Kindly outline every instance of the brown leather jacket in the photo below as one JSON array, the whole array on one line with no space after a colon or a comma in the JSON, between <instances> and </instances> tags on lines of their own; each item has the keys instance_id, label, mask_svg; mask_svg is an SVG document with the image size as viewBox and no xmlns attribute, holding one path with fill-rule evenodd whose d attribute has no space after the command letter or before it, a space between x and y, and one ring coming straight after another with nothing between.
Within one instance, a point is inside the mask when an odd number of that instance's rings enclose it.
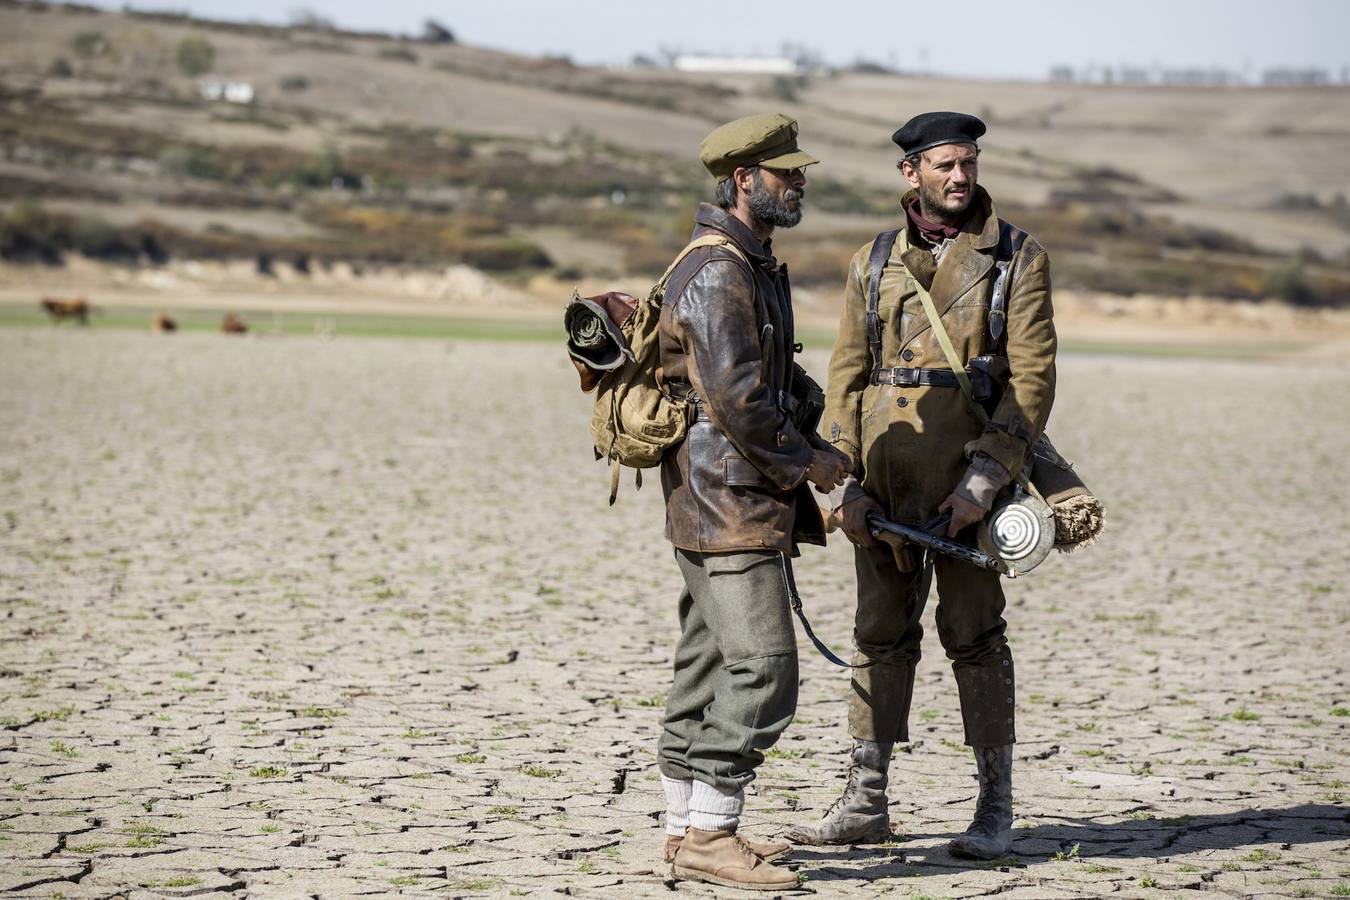
<instances>
[{"instance_id":1,"label":"brown leather jacket","mask_svg":"<svg viewBox=\"0 0 1350 900\"><path fill-rule=\"evenodd\" d=\"M700 248L684 259L672 274L660 318L659 333L663 377L676 397L692 391L691 422L686 438L667 453L660 468L666 501L666 534L676 547L704 553L764 549L794 552L797 542L825 543L820 511L805 480L811 445L780 410L779 393L789 390L794 348L793 318L787 271L745 225L728 212L704 203L696 212L693 237L718 231L732 239L750 264L723 247Z\"/></svg>"}]
</instances>

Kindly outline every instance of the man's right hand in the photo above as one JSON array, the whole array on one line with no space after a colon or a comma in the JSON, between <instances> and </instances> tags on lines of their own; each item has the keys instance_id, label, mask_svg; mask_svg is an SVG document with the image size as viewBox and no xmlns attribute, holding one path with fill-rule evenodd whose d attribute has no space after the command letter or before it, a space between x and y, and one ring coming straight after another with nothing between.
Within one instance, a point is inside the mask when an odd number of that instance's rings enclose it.
<instances>
[{"instance_id":1,"label":"man's right hand","mask_svg":"<svg viewBox=\"0 0 1350 900\"><path fill-rule=\"evenodd\" d=\"M806 480L814 484L818 492L827 493L843 482L851 467L847 457L833 448L811 448L811 459L806 472Z\"/></svg>"},{"instance_id":2,"label":"man's right hand","mask_svg":"<svg viewBox=\"0 0 1350 900\"><path fill-rule=\"evenodd\" d=\"M882 506L871 496L864 495L841 506L841 527L845 535L853 544L864 547L876 547L878 542L871 534L867 522L867 515L872 512L884 512Z\"/></svg>"}]
</instances>

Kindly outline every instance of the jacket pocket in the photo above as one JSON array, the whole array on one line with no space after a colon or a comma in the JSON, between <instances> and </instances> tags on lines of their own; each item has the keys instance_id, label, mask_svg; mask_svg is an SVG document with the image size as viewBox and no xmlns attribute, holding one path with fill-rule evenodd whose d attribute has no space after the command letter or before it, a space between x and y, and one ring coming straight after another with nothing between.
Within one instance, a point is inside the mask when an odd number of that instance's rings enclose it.
<instances>
[{"instance_id":1,"label":"jacket pocket","mask_svg":"<svg viewBox=\"0 0 1350 900\"><path fill-rule=\"evenodd\" d=\"M722 459L724 483L728 486L740 486L770 489L774 487L773 482L748 460L739 456L729 456Z\"/></svg>"}]
</instances>

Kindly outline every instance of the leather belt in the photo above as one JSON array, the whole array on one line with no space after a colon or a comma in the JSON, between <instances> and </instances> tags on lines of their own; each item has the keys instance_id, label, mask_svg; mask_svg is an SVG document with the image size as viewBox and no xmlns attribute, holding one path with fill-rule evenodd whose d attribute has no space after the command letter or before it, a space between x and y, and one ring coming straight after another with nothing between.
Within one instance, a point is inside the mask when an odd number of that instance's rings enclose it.
<instances>
[{"instance_id":1,"label":"leather belt","mask_svg":"<svg viewBox=\"0 0 1350 900\"><path fill-rule=\"evenodd\" d=\"M918 368L900 368L882 368L875 370L871 380L873 384L907 387L928 386L950 388L959 388L959 383L950 369Z\"/></svg>"},{"instance_id":2,"label":"leather belt","mask_svg":"<svg viewBox=\"0 0 1350 900\"><path fill-rule=\"evenodd\" d=\"M707 422L711 420L701 399L691 393L687 398L688 408L692 413L688 421L702 421ZM784 390L775 392L780 410L791 418L798 404L797 400Z\"/></svg>"}]
</instances>

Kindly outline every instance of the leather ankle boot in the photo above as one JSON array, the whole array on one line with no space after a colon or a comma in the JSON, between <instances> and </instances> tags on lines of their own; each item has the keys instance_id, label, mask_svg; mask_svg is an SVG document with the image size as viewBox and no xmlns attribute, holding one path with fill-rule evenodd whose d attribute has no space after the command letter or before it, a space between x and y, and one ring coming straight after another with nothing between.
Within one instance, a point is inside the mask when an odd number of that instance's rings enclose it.
<instances>
[{"instance_id":1,"label":"leather ankle boot","mask_svg":"<svg viewBox=\"0 0 1350 900\"><path fill-rule=\"evenodd\" d=\"M748 838L741 838L756 856L767 862L773 862L790 854L793 848L791 844L776 841L764 842L755 841ZM673 863L683 837L667 835L664 851L664 862Z\"/></svg>"},{"instance_id":2,"label":"leather ankle boot","mask_svg":"<svg viewBox=\"0 0 1350 900\"><path fill-rule=\"evenodd\" d=\"M797 874L764 861L733 831L704 831L690 826L677 848L671 871L674 877L699 881L746 890L789 890L797 888L800 884Z\"/></svg>"},{"instance_id":3,"label":"leather ankle boot","mask_svg":"<svg viewBox=\"0 0 1350 900\"><path fill-rule=\"evenodd\" d=\"M995 747L974 747L980 788L974 819L964 834L952 841L948 848L952 855L964 858L988 860L1003 856L1010 850L1012 840L1011 829L1013 820L1012 801L1012 743Z\"/></svg>"},{"instance_id":4,"label":"leather ankle boot","mask_svg":"<svg viewBox=\"0 0 1350 900\"><path fill-rule=\"evenodd\" d=\"M796 826L785 835L789 840L809 845L843 845L881 842L890 836L886 791L893 744L868 741L856 741L851 751L846 784L842 796L832 804L818 824Z\"/></svg>"}]
</instances>

